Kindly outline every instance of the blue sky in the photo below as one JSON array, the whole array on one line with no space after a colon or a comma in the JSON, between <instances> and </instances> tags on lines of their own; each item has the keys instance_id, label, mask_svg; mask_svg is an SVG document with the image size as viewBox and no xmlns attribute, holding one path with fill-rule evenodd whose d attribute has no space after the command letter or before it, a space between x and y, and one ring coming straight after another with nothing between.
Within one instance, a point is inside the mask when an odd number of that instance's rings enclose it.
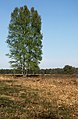
<instances>
[{"instance_id":1,"label":"blue sky","mask_svg":"<svg viewBox=\"0 0 78 119\"><path fill-rule=\"evenodd\" d=\"M8 24L9 26L11 12L13 11L15 7L20 7L26 5L27 5L29 9L33 6L38 12L40 15L42 20L42 24L43 42L43 59L41 62L40 67L43 68L50 68L63 67L68 64L73 66L78 67L78 0L0 0L0 38L0 68L8 68L10 67L9 63L8 63L10 59L4 54L7 54L9 52L9 48L8 48L6 43L5 42L7 38L8 34Z\"/></svg>"}]
</instances>

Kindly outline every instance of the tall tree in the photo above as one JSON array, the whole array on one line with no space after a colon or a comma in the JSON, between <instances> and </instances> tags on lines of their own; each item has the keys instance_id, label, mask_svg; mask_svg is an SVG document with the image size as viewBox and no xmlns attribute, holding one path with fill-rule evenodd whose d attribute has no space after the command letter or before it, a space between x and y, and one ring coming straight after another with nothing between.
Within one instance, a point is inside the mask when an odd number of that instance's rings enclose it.
<instances>
[{"instance_id":1,"label":"tall tree","mask_svg":"<svg viewBox=\"0 0 78 119\"><path fill-rule=\"evenodd\" d=\"M39 68L39 64L42 59L42 41L41 24L41 18L37 11L33 9L35 8L33 6L30 11L27 7L28 6L23 6L25 7L15 8L11 14L11 18L9 26L9 32L7 40L8 45L10 49L10 53L8 55L11 59L10 63L12 67L16 68L21 70L23 74L27 73L24 71L30 70L34 70L38 68Z\"/></svg>"}]
</instances>

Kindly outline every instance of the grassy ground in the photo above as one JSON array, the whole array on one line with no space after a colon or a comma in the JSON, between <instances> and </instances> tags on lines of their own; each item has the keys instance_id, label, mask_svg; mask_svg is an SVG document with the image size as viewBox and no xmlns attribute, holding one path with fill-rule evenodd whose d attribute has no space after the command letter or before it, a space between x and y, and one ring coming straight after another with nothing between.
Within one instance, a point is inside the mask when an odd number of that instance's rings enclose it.
<instances>
[{"instance_id":1,"label":"grassy ground","mask_svg":"<svg viewBox=\"0 0 78 119\"><path fill-rule=\"evenodd\" d=\"M0 77L0 119L78 119L78 78L74 77L53 77L51 78L47 77L39 78L41 77L33 78L14 78L16 79L9 77L10 78L4 77Z\"/></svg>"}]
</instances>

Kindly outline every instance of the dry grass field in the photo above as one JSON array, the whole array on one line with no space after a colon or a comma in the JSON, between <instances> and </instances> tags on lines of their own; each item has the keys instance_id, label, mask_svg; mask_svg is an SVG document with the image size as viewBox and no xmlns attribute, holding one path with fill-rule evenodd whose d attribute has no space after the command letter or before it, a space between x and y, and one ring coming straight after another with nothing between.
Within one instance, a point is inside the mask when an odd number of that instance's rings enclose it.
<instances>
[{"instance_id":1,"label":"dry grass field","mask_svg":"<svg viewBox=\"0 0 78 119\"><path fill-rule=\"evenodd\" d=\"M50 76L36 77L29 77L25 78L19 77L15 78L11 77L6 77L0 76L0 119L78 119L78 78L73 76L74 77L66 76L56 76L48 77Z\"/></svg>"}]
</instances>

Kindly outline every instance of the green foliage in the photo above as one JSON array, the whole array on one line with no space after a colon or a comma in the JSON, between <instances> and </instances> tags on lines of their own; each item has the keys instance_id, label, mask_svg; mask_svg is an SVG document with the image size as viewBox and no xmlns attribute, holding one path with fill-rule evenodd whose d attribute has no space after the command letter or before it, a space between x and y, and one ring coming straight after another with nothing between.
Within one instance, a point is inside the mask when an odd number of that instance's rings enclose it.
<instances>
[{"instance_id":1,"label":"green foliage","mask_svg":"<svg viewBox=\"0 0 78 119\"><path fill-rule=\"evenodd\" d=\"M67 74L74 74L76 70L74 67L67 65L63 68L64 73Z\"/></svg>"},{"instance_id":2,"label":"green foliage","mask_svg":"<svg viewBox=\"0 0 78 119\"><path fill-rule=\"evenodd\" d=\"M36 66L34 63L36 69L33 69L27 70L28 75L29 74L71 74L69 75L74 74L77 76L78 72L78 68L77 68L67 65L63 68L47 69L40 69L37 67ZM0 69L0 74L21 74L22 77L22 74L20 73L22 73L20 69Z\"/></svg>"},{"instance_id":3,"label":"green foliage","mask_svg":"<svg viewBox=\"0 0 78 119\"><path fill-rule=\"evenodd\" d=\"M28 6L23 6L25 7L15 8L11 14L11 18L9 26L9 33L7 41L7 43L10 49L10 53L8 55L11 59L10 63L12 67L16 68L21 70L24 75L26 73L25 70L34 70L38 68L39 68L39 64L42 59L42 42L41 25L41 18L36 10L34 10L33 6L30 11L27 7Z\"/></svg>"}]
</instances>

